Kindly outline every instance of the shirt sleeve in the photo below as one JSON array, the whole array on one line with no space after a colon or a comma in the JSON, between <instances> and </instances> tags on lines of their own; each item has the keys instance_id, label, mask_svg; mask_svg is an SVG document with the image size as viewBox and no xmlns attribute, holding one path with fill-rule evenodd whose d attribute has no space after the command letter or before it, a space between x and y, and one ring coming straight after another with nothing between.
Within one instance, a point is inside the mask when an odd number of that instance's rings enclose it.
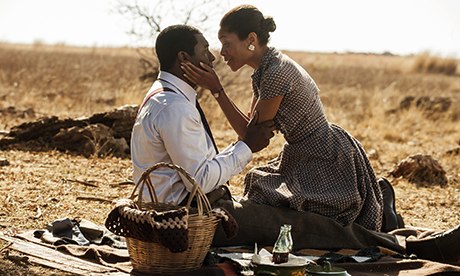
<instances>
[{"instance_id":1,"label":"shirt sleeve","mask_svg":"<svg viewBox=\"0 0 460 276\"><path fill-rule=\"evenodd\" d=\"M264 74L262 78L261 85L259 91L259 99L270 99L279 96L284 96L288 93L291 88L292 84L291 85L292 79L286 72L286 71L281 68L275 67L277 68L269 68Z\"/></svg>"},{"instance_id":2,"label":"shirt sleeve","mask_svg":"<svg viewBox=\"0 0 460 276\"><path fill-rule=\"evenodd\" d=\"M200 186L205 194L226 182L233 176L241 172L246 165L252 160L252 153L248 146L243 142L239 142L227 148L221 153L217 155L209 138L201 122L200 116L194 105L187 102L182 102L169 105L161 111L158 117L157 130L161 137L165 147L173 163L182 167L191 175ZM191 183L182 175L180 175L188 191L191 191L192 187Z\"/></svg>"}]
</instances>

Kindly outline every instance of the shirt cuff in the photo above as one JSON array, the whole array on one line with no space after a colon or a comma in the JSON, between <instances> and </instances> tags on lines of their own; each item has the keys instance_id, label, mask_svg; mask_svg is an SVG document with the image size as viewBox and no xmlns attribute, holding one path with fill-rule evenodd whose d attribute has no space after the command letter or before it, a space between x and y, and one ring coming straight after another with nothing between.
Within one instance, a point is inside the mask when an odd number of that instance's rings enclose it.
<instances>
[{"instance_id":1,"label":"shirt cuff","mask_svg":"<svg viewBox=\"0 0 460 276\"><path fill-rule=\"evenodd\" d=\"M248 163L252 160L253 155L251 150L247 144L242 141L237 141L237 142L233 144L234 150L234 152L238 155L236 156L241 156L241 160L247 164Z\"/></svg>"}]
</instances>

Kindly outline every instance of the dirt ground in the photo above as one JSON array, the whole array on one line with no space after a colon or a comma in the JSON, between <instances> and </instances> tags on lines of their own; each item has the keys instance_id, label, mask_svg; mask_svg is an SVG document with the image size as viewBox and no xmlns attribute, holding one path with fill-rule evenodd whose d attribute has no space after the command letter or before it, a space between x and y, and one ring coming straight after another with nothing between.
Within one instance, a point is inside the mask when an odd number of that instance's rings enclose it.
<instances>
[{"instance_id":1,"label":"dirt ground","mask_svg":"<svg viewBox=\"0 0 460 276\"><path fill-rule=\"evenodd\" d=\"M377 176L385 176L392 182L396 195L396 207L408 225L441 230L460 225L460 150L455 151L460 145L460 78L458 74L451 76L414 71L409 66L415 57L316 54L312 53L290 53L293 57L312 74L321 89L321 96L329 120L342 126L361 141L368 154ZM139 81L140 70L137 56L128 49L87 49L30 47L13 45L0 45L0 64L5 64L0 70L0 139L15 125L49 115L66 117L88 116L96 112L110 110L124 104L138 104L150 83ZM57 218L84 218L102 225L111 207L111 200L129 196L133 188L131 181L132 172L130 159L95 155L87 158L75 153L58 151L42 145L38 140L6 147L0 149L0 231L10 235L27 230L40 229ZM389 174L399 162L409 156L418 153L430 155L440 163L446 174L447 184L414 184L403 178L394 178ZM214 111L218 105L204 92L200 90L203 107L210 116L209 120L219 147L223 148L237 138L229 125L222 121L222 114ZM224 84L238 105L247 106L247 99L250 92L249 69L235 75L218 66ZM413 106L402 110L400 103L406 96L446 97L452 102L447 111L426 111ZM0 275L62 275L62 272L31 265L22 267L0 257ZM260 165L275 157L284 143L283 138L277 134L269 147L256 154L249 167ZM241 195L243 178L248 169L231 180L232 192ZM5 242L0 241L0 250L8 246Z\"/></svg>"}]
</instances>

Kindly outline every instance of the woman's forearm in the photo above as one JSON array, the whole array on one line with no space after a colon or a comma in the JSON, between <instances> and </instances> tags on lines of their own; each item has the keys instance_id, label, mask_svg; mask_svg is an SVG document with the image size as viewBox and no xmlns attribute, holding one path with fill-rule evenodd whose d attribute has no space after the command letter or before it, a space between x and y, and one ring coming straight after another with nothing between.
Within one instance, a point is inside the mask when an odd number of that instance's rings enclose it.
<instances>
[{"instance_id":1,"label":"woman's forearm","mask_svg":"<svg viewBox=\"0 0 460 276\"><path fill-rule=\"evenodd\" d=\"M219 94L219 95L216 99L219 105L230 124L237 134L241 137L245 136L249 119L233 102L228 96L223 89Z\"/></svg>"}]
</instances>

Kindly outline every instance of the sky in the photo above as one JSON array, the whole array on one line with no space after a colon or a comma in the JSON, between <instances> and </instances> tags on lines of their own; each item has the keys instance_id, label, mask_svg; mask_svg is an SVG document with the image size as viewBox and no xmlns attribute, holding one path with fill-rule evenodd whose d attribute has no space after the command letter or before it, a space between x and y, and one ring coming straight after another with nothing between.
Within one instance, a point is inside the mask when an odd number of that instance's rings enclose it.
<instances>
[{"instance_id":1,"label":"sky","mask_svg":"<svg viewBox=\"0 0 460 276\"><path fill-rule=\"evenodd\" d=\"M213 27L203 27L205 35L213 48L219 49L220 45L217 38L218 23L223 14L232 7L243 3L255 5L266 15L274 18L277 28L271 35L270 45L282 50L295 50L315 52L367 52L378 53L389 52L402 55L416 54L427 51L433 54L442 56L460 58L460 1L455 0L283 0L209 0L218 2L222 11L209 16L208 24ZM102 46L139 46L139 40L127 34L133 23L131 19L114 11L118 0L0 0L0 42L60 44L95 47ZM180 13L175 15L167 14L163 17L170 17L164 24L183 23L184 18ZM196 0L166 0L162 2L183 6ZM155 1L143 1L152 5ZM145 5L139 0L140 5Z\"/></svg>"}]
</instances>

